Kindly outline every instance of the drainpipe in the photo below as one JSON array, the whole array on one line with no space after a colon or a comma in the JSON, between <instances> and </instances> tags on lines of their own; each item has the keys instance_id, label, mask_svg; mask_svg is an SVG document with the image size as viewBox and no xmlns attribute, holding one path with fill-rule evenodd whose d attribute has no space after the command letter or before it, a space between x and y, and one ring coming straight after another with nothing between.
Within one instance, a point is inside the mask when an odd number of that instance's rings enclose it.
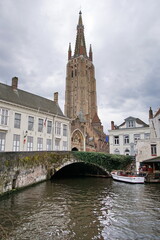
<instances>
[{"instance_id":1,"label":"drainpipe","mask_svg":"<svg viewBox=\"0 0 160 240\"><path fill-rule=\"evenodd\" d=\"M86 137L84 135L84 151L86 151Z\"/></svg>"},{"instance_id":2,"label":"drainpipe","mask_svg":"<svg viewBox=\"0 0 160 240\"><path fill-rule=\"evenodd\" d=\"M53 116L53 120L52 133L52 151L56 150L54 148L55 140L54 135L55 137L55 116Z\"/></svg>"},{"instance_id":3,"label":"drainpipe","mask_svg":"<svg viewBox=\"0 0 160 240\"><path fill-rule=\"evenodd\" d=\"M68 151L71 151L71 121L69 121L69 130L67 139L68 145Z\"/></svg>"}]
</instances>

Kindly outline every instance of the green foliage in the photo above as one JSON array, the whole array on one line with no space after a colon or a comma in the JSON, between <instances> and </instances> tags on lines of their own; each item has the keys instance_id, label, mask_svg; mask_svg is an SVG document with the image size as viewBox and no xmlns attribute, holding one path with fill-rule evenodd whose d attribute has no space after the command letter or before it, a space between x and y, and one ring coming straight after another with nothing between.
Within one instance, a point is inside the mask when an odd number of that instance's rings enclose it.
<instances>
[{"instance_id":1,"label":"green foliage","mask_svg":"<svg viewBox=\"0 0 160 240\"><path fill-rule=\"evenodd\" d=\"M64 159L64 158L68 160L70 159L70 154L63 154L55 152L50 153L48 152L45 152L34 155L26 156L18 160L19 166L23 166L27 168L28 167L32 167L42 165L46 167L47 168L49 168L52 164L57 163L62 163Z\"/></svg>"},{"instance_id":2,"label":"green foliage","mask_svg":"<svg viewBox=\"0 0 160 240\"><path fill-rule=\"evenodd\" d=\"M5 167L9 167L10 165L10 163L7 159L4 163Z\"/></svg>"},{"instance_id":3,"label":"green foliage","mask_svg":"<svg viewBox=\"0 0 160 240\"><path fill-rule=\"evenodd\" d=\"M68 161L72 158L76 158L78 162L79 161L83 161L87 163L95 164L102 167L107 170L110 171L117 169L124 169L132 162L130 156L117 155L101 153L93 152L82 152L76 151L78 152L70 152L66 153L60 152L40 152L32 155L32 153L27 154L26 156L20 155L17 158L9 160L7 158L3 163L3 171L8 171L16 167L16 168L20 169L21 168L30 168L42 165L46 168L48 169L52 168L52 167L54 163L55 167L60 165Z\"/></svg>"},{"instance_id":4,"label":"green foliage","mask_svg":"<svg viewBox=\"0 0 160 240\"><path fill-rule=\"evenodd\" d=\"M125 169L132 161L130 156L120 155L107 154L103 153L91 152L80 152L76 151L78 152L72 152L73 156L78 160L81 160L87 163L90 163L98 165L104 168L109 171L120 169Z\"/></svg>"},{"instance_id":5,"label":"green foliage","mask_svg":"<svg viewBox=\"0 0 160 240\"><path fill-rule=\"evenodd\" d=\"M22 154L17 155L17 157L8 157L2 161L0 161L0 171L6 172L4 171L10 171L11 169L18 168L18 169L23 168L30 168L42 165L47 168L49 168L54 164L60 164L66 161L70 160L71 153L53 152L40 152L38 153L30 153L26 154L26 156Z\"/></svg>"}]
</instances>

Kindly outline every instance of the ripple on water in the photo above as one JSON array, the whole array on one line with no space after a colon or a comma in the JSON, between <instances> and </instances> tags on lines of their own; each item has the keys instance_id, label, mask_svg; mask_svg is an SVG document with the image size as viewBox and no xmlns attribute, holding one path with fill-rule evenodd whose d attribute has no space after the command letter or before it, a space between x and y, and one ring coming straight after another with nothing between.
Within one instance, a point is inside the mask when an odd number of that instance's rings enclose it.
<instances>
[{"instance_id":1,"label":"ripple on water","mask_svg":"<svg viewBox=\"0 0 160 240\"><path fill-rule=\"evenodd\" d=\"M14 218L13 228L9 222L7 226L10 233L9 239L20 240L24 239L51 240L80 240L93 240L97 239L102 240L137 240L141 239L150 240L159 240L160 232L160 185L133 185L114 182L110 179L103 179L84 178L80 179L66 179L43 183L10 196L0 201L0 211ZM3 226L2 213L0 219Z\"/></svg>"}]
</instances>

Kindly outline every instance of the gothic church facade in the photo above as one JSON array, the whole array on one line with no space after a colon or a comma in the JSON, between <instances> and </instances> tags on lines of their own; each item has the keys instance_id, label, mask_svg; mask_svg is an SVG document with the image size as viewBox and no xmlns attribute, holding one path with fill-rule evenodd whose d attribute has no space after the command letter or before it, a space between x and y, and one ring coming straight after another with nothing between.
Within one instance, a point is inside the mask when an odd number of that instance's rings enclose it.
<instances>
[{"instance_id":1,"label":"gothic church facade","mask_svg":"<svg viewBox=\"0 0 160 240\"><path fill-rule=\"evenodd\" d=\"M82 14L80 10L79 14L79 18L77 28L77 33L75 46L75 50L73 56L72 53L71 44L69 44L68 57L66 80L65 101L65 115L72 120L71 125L71 146L72 150L87 151L108 152L108 144L106 141L106 136L103 131L103 127L100 120L98 116L97 101L96 90L96 86L95 71L93 63L92 48L90 44L89 54L87 55L85 40L84 31L84 26L82 20Z\"/></svg>"}]
</instances>

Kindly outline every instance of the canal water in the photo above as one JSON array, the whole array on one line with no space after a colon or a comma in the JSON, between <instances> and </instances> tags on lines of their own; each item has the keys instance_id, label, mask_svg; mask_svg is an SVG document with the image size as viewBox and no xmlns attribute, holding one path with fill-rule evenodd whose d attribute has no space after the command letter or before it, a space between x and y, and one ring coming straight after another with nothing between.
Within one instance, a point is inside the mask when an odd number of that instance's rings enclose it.
<instances>
[{"instance_id":1,"label":"canal water","mask_svg":"<svg viewBox=\"0 0 160 240\"><path fill-rule=\"evenodd\" d=\"M116 182L111 179L95 178L69 178L45 182L10 195L0 200L0 228L1 240L3 235L4 239L17 240L68 240L118 240L160 240L160 184L150 184L134 185Z\"/></svg>"}]
</instances>

